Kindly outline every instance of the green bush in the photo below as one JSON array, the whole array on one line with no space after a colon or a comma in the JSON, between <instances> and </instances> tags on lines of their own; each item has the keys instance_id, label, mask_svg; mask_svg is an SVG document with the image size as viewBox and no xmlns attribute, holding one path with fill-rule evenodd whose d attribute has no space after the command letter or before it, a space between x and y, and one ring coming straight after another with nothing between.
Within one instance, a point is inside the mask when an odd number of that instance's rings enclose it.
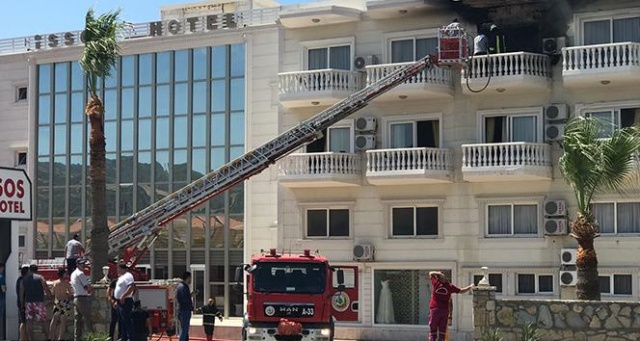
<instances>
[{"instance_id":1,"label":"green bush","mask_svg":"<svg viewBox=\"0 0 640 341\"><path fill-rule=\"evenodd\" d=\"M529 322L524 325L522 331L522 336L521 340L524 341L540 341L540 337L538 331L538 327L536 324Z\"/></svg>"},{"instance_id":2,"label":"green bush","mask_svg":"<svg viewBox=\"0 0 640 341\"><path fill-rule=\"evenodd\" d=\"M85 341L109 341L110 339L108 333L102 332L88 332L90 333L85 333L84 338Z\"/></svg>"},{"instance_id":3,"label":"green bush","mask_svg":"<svg viewBox=\"0 0 640 341\"><path fill-rule=\"evenodd\" d=\"M482 341L503 341L503 339L500 333L499 329L491 329L485 331L482 338Z\"/></svg>"}]
</instances>

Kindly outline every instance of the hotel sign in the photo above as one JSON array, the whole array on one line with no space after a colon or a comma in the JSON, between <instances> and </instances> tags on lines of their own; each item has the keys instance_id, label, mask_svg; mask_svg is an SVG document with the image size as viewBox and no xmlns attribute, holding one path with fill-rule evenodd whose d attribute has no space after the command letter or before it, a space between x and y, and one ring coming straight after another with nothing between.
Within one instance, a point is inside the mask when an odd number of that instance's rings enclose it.
<instances>
[{"instance_id":1,"label":"hotel sign","mask_svg":"<svg viewBox=\"0 0 640 341\"><path fill-rule=\"evenodd\" d=\"M181 35L225 29L234 28L238 27L235 13L223 13L194 17L190 17L179 20L158 21L140 24L131 25L123 30L121 34L123 40L127 40L139 38L149 37L170 36ZM50 49L65 46L74 46L84 43L84 36L83 31L57 33L45 35L37 35L33 36L33 41L35 50Z\"/></svg>"},{"instance_id":2,"label":"hotel sign","mask_svg":"<svg viewBox=\"0 0 640 341\"><path fill-rule=\"evenodd\" d=\"M32 220L31 182L24 170L18 169L4 168L0 167L0 219L21 220Z\"/></svg>"}]
</instances>

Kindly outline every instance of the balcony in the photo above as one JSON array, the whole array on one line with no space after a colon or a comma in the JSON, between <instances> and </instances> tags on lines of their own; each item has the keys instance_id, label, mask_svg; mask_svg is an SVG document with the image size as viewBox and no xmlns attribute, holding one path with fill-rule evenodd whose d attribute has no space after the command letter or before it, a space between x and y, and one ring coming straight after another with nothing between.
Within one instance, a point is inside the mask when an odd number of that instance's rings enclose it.
<instances>
[{"instance_id":1,"label":"balcony","mask_svg":"<svg viewBox=\"0 0 640 341\"><path fill-rule=\"evenodd\" d=\"M452 72L448 69L435 67L430 69L426 69L401 84L378 97L377 101L388 101L408 99L424 99L453 98L453 91ZM366 66L366 73L367 77L366 82L369 85L381 79L397 69L414 63L400 63Z\"/></svg>"},{"instance_id":2,"label":"balcony","mask_svg":"<svg viewBox=\"0 0 640 341\"><path fill-rule=\"evenodd\" d=\"M463 157L462 164L463 180L471 182L517 181L528 180L552 180L552 172L550 145L546 144L521 142L512 142L508 143L468 144L462 146Z\"/></svg>"},{"instance_id":3,"label":"balcony","mask_svg":"<svg viewBox=\"0 0 640 341\"><path fill-rule=\"evenodd\" d=\"M284 158L280 163L280 168L279 181L283 186L291 188L304 188L358 186L361 184L361 158L359 154L326 152L321 153L304 153L292 154Z\"/></svg>"},{"instance_id":4,"label":"balcony","mask_svg":"<svg viewBox=\"0 0 640 341\"><path fill-rule=\"evenodd\" d=\"M452 153L449 149L429 148L406 148L401 149L391 149L367 150L367 162L366 175L368 182L374 185L394 185L417 184L450 183L453 179L453 170Z\"/></svg>"},{"instance_id":5,"label":"balcony","mask_svg":"<svg viewBox=\"0 0 640 341\"><path fill-rule=\"evenodd\" d=\"M280 99L283 106L287 108L297 108L317 106L329 106L363 88L364 82L364 78L363 73L344 70L331 69L303 71L279 73Z\"/></svg>"},{"instance_id":6,"label":"balcony","mask_svg":"<svg viewBox=\"0 0 640 341\"><path fill-rule=\"evenodd\" d=\"M515 94L551 91L551 70L549 58L545 55L523 52L517 52L482 56L474 56L470 58L468 70L463 71L461 84L465 94L476 94L483 95L504 93L508 95Z\"/></svg>"},{"instance_id":7,"label":"balcony","mask_svg":"<svg viewBox=\"0 0 640 341\"><path fill-rule=\"evenodd\" d=\"M563 82L565 87L575 88L594 87L606 85L609 86L635 86L640 85L640 43L616 43L614 44L607 44L583 46L564 48L562 52L563 62Z\"/></svg>"}]
</instances>

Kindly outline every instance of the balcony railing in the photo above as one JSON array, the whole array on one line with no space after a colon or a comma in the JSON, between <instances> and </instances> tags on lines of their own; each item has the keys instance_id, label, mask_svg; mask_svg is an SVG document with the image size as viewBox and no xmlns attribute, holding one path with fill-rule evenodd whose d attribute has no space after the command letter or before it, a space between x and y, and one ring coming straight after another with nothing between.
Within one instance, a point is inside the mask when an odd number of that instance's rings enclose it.
<instances>
[{"instance_id":1,"label":"balcony railing","mask_svg":"<svg viewBox=\"0 0 640 341\"><path fill-rule=\"evenodd\" d=\"M452 162L452 155L451 151L447 149L431 148L408 148L404 149L389 149L367 150L367 173L386 172L398 172L420 170L443 171L450 171L453 169Z\"/></svg>"},{"instance_id":2,"label":"balcony railing","mask_svg":"<svg viewBox=\"0 0 640 341\"><path fill-rule=\"evenodd\" d=\"M624 43L605 44L564 48L562 52L563 60L563 72L570 71L585 71L620 67L631 66L640 66L640 43L635 43L628 42Z\"/></svg>"},{"instance_id":3,"label":"balcony railing","mask_svg":"<svg viewBox=\"0 0 640 341\"><path fill-rule=\"evenodd\" d=\"M426 69L405 81L404 84L433 84L444 85L452 87L452 74L449 69L434 67L435 68ZM398 63L367 66L366 71L367 76L366 83L369 85L381 79L396 70L405 66L413 64L411 61L407 63Z\"/></svg>"},{"instance_id":4,"label":"balcony railing","mask_svg":"<svg viewBox=\"0 0 640 341\"><path fill-rule=\"evenodd\" d=\"M462 145L463 158L462 163L462 168L491 167L535 166L551 166L550 146L548 144L519 142L511 142L509 143L498 143L470 144Z\"/></svg>"},{"instance_id":5,"label":"balcony railing","mask_svg":"<svg viewBox=\"0 0 640 341\"><path fill-rule=\"evenodd\" d=\"M279 73L280 94L285 95L324 91L331 91L354 92L363 88L364 82L364 78L362 73L344 70L330 69L325 69L321 70L315 70Z\"/></svg>"},{"instance_id":6,"label":"balcony railing","mask_svg":"<svg viewBox=\"0 0 640 341\"><path fill-rule=\"evenodd\" d=\"M550 77L550 68L548 56L526 52L517 52L513 53L508 53L480 56L474 56L469 59L469 69L463 73L463 77L468 78L471 80L480 78L493 77L524 76Z\"/></svg>"},{"instance_id":7,"label":"balcony railing","mask_svg":"<svg viewBox=\"0 0 640 341\"><path fill-rule=\"evenodd\" d=\"M323 175L359 175L361 171L360 156L357 154L326 152L320 153L304 153L292 154L283 159L280 165L280 175L287 177L301 177Z\"/></svg>"}]
</instances>

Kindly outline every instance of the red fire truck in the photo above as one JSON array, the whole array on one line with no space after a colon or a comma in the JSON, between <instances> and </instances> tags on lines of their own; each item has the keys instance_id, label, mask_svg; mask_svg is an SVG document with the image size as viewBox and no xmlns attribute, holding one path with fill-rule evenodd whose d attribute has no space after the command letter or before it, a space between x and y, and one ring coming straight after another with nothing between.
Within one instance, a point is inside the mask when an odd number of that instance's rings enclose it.
<instances>
[{"instance_id":1,"label":"red fire truck","mask_svg":"<svg viewBox=\"0 0 640 341\"><path fill-rule=\"evenodd\" d=\"M344 276L344 269L332 267L326 257L316 254L312 254L307 250L300 254L278 254L274 248L267 253L254 255L250 264L243 267L247 274L248 302L246 313L243 321L242 340L283 340L334 341L334 325L337 313L357 314L357 284L357 280L352 281L355 285L350 286L352 297L345 293ZM236 280L240 282L243 276L242 267L236 271Z\"/></svg>"}]
</instances>

